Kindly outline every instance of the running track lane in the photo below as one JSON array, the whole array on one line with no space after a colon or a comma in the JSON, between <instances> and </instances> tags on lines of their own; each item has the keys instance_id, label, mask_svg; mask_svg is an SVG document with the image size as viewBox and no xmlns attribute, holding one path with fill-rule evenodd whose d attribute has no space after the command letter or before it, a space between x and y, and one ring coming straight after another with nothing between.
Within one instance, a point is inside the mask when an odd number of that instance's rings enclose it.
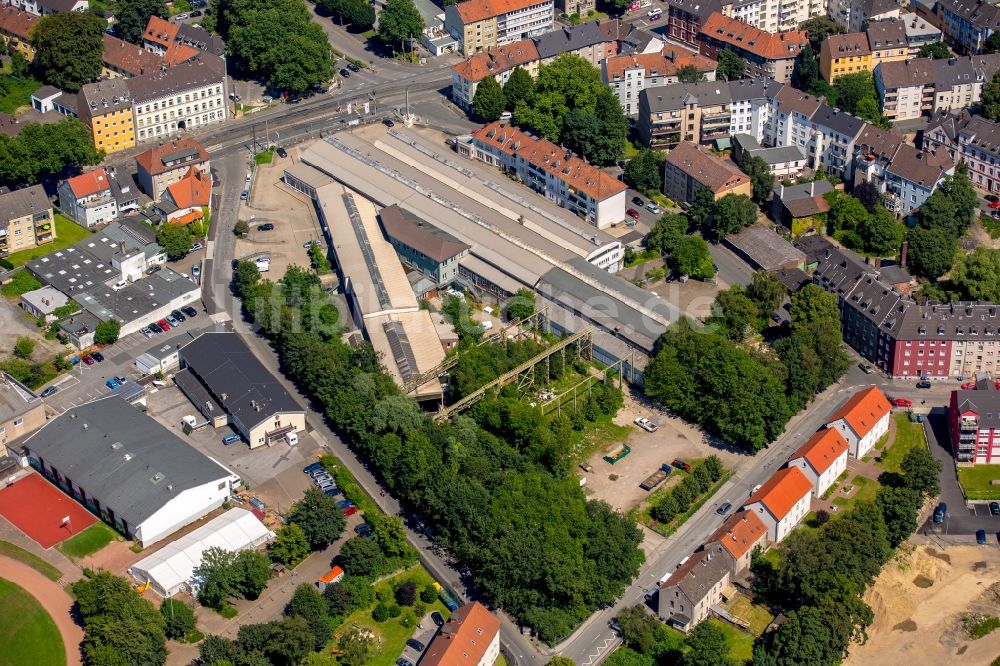
<instances>
[{"instance_id":1,"label":"running track lane","mask_svg":"<svg viewBox=\"0 0 1000 666\"><path fill-rule=\"evenodd\" d=\"M80 645L84 637L82 629L74 622L71 612L73 600L61 587L27 565L5 556L0 555L0 576L18 585L35 598L52 618L61 635L66 655L67 666L81 666Z\"/></svg>"}]
</instances>

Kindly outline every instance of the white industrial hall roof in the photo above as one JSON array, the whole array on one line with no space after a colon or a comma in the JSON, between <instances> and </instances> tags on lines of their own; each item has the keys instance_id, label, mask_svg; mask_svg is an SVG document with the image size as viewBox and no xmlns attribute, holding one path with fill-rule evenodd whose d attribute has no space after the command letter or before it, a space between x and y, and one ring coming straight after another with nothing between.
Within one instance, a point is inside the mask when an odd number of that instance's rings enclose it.
<instances>
[{"instance_id":1,"label":"white industrial hall roof","mask_svg":"<svg viewBox=\"0 0 1000 666\"><path fill-rule=\"evenodd\" d=\"M201 564L203 552L209 548L216 547L232 552L254 548L273 539L274 535L252 512L238 508L234 508L218 516L199 528L136 563L128 571L136 579L149 582L154 590L166 598L184 590L194 571Z\"/></svg>"}]
</instances>

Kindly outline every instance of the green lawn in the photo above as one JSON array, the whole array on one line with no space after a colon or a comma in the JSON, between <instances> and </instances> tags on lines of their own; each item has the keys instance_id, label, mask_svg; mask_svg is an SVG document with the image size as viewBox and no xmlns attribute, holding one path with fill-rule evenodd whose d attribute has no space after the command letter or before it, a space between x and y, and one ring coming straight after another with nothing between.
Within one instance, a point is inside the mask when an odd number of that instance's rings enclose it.
<instances>
[{"instance_id":1,"label":"green lawn","mask_svg":"<svg viewBox=\"0 0 1000 666\"><path fill-rule=\"evenodd\" d=\"M53 581L58 581L62 576L62 572L51 564L34 554L14 544L4 541L0 541L0 554L11 558L29 566Z\"/></svg>"},{"instance_id":2,"label":"green lawn","mask_svg":"<svg viewBox=\"0 0 1000 666\"><path fill-rule=\"evenodd\" d=\"M374 604L369 608L357 611L347 617L335 632L339 634L354 626L370 629L378 639L375 655L366 662L366 666L394 666L396 660L404 649L406 640L412 636L416 628L415 624L411 627L405 627L401 621L408 613L412 614L412 609L404 609L404 614L381 623L376 622L370 617ZM420 565L415 565L375 585L376 593L383 590L393 590L396 585L405 580L413 580L420 590L433 582L431 575ZM439 599L431 604L426 605L426 612L439 611L446 620L451 614ZM336 638L327 648L336 648ZM416 618L417 623L421 618Z\"/></svg>"},{"instance_id":3,"label":"green lawn","mask_svg":"<svg viewBox=\"0 0 1000 666\"><path fill-rule=\"evenodd\" d=\"M976 465L972 467L958 467L958 478L968 499L983 500L1000 500L1000 486L993 486L990 482L996 479L1000 479L1000 464L992 465Z\"/></svg>"},{"instance_id":4,"label":"green lawn","mask_svg":"<svg viewBox=\"0 0 1000 666\"><path fill-rule=\"evenodd\" d=\"M753 644L754 638L752 635L716 618L712 618L707 621L721 628L726 637L730 652L730 656L737 664L743 664L753 659Z\"/></svg>"},{"instance_id":5,"label":"green lawn","mask_svg":"<svg viewBox=\"0 0 1000 666\"><path fill-rule=\"evenodd\" d=\"M897 412L892 415L895 422L896 432L895 438L891 445L882 451L878 465L887 471L899 472L899 466L906 453L915 446L926 446L925 438L922 424L910 421L906 412Z\"/></svg>"},{"instance_id":6,"label":"green lawn","mask_svg":"<svg viewBox=\"0 0 1000 666\"><path fill-rule=\"evenodd\" d=\"M30 98L32 93L41 87L41 83L33 78L18 79L8 74L0 75L0 90L5 91L0 97L0 111L14 116L17 109L23 106L30 106L31 102Z\"/></svg>"},{"instance_id":7,"label":"green lawn","mask_svg":"<svg viewBox=\"0 0 1000 666\"><path fill-rule=\"evenodd\" d=\"M32 664L59 666L66 664L64 644L53 620L36 600L25 590L11 582L0 579L0 665L21 666Z\"/></svg>"},{"instance_id":8,"label":"green lawn","mask_svg":"<svg viewBox=\"0 0 1000 666\"><path fill-rule=\"evenodd\" d=\"M261 165L270 164L273 160L274 150L268 149L257 153L254 157L254 161L256 165Z\"/></svg>"},{"instance_id":9,"label":"green lawn","mask_svg":"<svg viewBox=\"0 0 1000 666\"><path fill-rule=\"evenodd\" d=\"M52 242L33 248L14 253L0 260L0 267L9 269L14 268L53 252L73 245L93 233L59 213L55 213L55 219L56 237Z\"/></svg>"},{"instance_id":10,"label":"green lawn","mask_svg":"<svg viewBox=\"0 0 1000 666\"><path fill-rule=\"evenodd\" d=\"M723 606L733 615L749 622L750 625L749 632L755 636L761 635L767 627L773 621L774 617L765 607L753 604L748 596L739 592L738 594Z\"/></svg>"},{"instance_id":11,"label":"green lawn","mask_svg":"<svg viewBox=\"0 0 1000 666\"><path fill-rule=\"evenodd\" d=\"M81 559L103 548L114 540L121 540L120 536L108 526L102 522L97 522L81 532L61 543L56 547L64 554L73 559Z\"/></svg>"}]
</instances>

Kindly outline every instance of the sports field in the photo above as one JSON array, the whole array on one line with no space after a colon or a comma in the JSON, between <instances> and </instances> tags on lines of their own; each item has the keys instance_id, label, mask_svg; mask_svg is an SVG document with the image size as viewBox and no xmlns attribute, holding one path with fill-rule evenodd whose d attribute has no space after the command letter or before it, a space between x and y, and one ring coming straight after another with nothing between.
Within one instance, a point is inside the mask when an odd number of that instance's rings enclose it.
<instances>
[{"instance_id":1,"label":"sports field","mask_svg":"<svg viewBox=\"0 0 1000 666\"><path fill-rule=\"evenodd\" d=\"M67 663L63 641L53 620L37 601L28 592L11 582L0 578L0 666L38 666L42 665L63 666Z\"/></svg>"}]
</instances>

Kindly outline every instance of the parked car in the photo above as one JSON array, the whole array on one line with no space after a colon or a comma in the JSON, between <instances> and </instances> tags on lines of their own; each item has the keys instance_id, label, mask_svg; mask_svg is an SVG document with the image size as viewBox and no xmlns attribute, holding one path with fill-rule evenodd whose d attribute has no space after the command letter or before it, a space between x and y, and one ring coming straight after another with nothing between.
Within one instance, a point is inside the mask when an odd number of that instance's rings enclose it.
<instances>
[{"instance_id":1,"label":"parked car","mask_svg":"<svg viewBox=\"0 0 1000 666\"><path fill-rule=\"evenodd\" d=\"M46 398L54 394L58 391L58 386L49 386L43 390L40 394L41 398Z\"/></svg>"},{"instance_id":2,"label":"parked car","mask_svg":"<svg viewBox=\"0 0 1000 666\"><path fill-rule=\"evenodd\" d=\"M333 487L322 489L322 491L325 495L332 497L337 495L341 492L339 488Z\"/></svg>"},{"instance_id":3,"label":"parked car","mask_svg":"<svg viewBox=\"0 0 1000 666\"><path fill-rule=\"evenodd\" d=\"M354 528L355 533L359 535L363 534L365 532L370 532L372 528L366 523L361 523Z\"/></svg>"},{"instance_id":4,"label":"parked car","mask_svg":"<svg viewBox=\"0 0 1000 666\"><path fill-rule=\"evenodd\" d=\"M356 64L350 61L347 65L348 69L349 69L354 72L359 72L361 68Z\"/></svg>"},{"instance_id":5,"label":"parked car","mask_svg":"<svg viewBox=\"0 0 1000 666\"><path fill-rule=\"evenodd\" d=\"M145 337L150 338L154 336L155 334L153 330L151 330L151 328L147 326L147 327L142 328L140 331Z\"/></svg>"},{"instance_id":6,"label":"parked car","mask_svg":"<svg viewBox=\"0 0 1000 666\"><path fill-rule=\"evenodd\" d=\"M315 245L319 245L321 244L319 240L313 239L312 239L303 244L303 248L308 249L312 246Z\"/></svg>"},{"instance_id":7,"label":"parked car","mask_svg":"<svg viewBox=\"0 0 1000 666\"><path fill-rule=\"evenodd\" d=\"M275 228L273 223L266 223L264 224L258 225L257 230L260 231L271 231Z\"/></svg>"},{"instance_id":8,"label":"parked car","mask_svg":"<svg viewBox=\"0 0 1000 666\"><path fill-rule=\"evenodd\" d=\"M127 379L122 375L116 375L113 377L119 384L123 384L127 383Z\"/></svg>"},{"instance_id":9,"label":"parked car","mask_svg":"<svg viewBox=\"0 0 1000 666\"><path fill-rule=\"evenodd\" d=\"M637 417L634 421L635 425L636 425L650 433L654 432L658 429L658 425L654 423L648 419L643 417Z\"/></svg>"},{"instance_id":10,"label":"parked car","mask_svg":"<svg viewBox=\"0 0 1000 666\"><path fill-rule=\"evenodd\" d=\"M357 506L352 505L343 509L343 515L346 517L356 514L358 510Z\"/></svg>"},{"instance_id":11,"label":"parked car","mask_svg":"<svg viewBox=\"0 0 1000 666\"><path fill-rule=\"evenodd\" d=\"M287 158L287 151L282 147L278 147L276 151L279 157L283 158Z\"/></svg>"},{"instance_id":12,"label":"parked car","mask_svg":"<svg viewBox=\"0 0 1000 666\"><path fill-rule=\"evenodd\" d=\"M105 360L103 355L99 352L92 352L91 355L92 358L99 363L103 362Z\"/></svg>"},{"instance_id":13,"label":"parked car","mask_svg":"<svg viewBox=\"0 0 1000 666\"><path fill-rule=\"evenodd\" d=\"M178 21L182 21L190 17L187 13L182 13L175 16L175 20Z\"/></svg>"},{"instance_id":14,"label":"parked car","mask_svg":"<svg viewBox=\"0 0 1000 666\"><path fill-rule=\"evenodd\" d=\"M861 370L867 374L871 374L873 371L872 365L864 363L860 363L858 366Z\"/></svg>"},{"instance_id":15,"label":"parked car","mask_svg":"<svg viewBox=\"0 0 1000 666\"><path fill-rule=\"evenodd\" d=\"M82 357L82 361L87 365L90 366L90 365L94 365L95 361L91 355L87 354Z\"/></svg>"},{"instance_id":16,"label":"parked car","mask_svg":"<svg viewBox=\"0 0 1000 666\"><path fill-rule=\"evenodd\" d=\"M632 218L638 220L640 216L638 212L630 207L626 212L627 216Z\"/></svg>"},{"instance_id":17,"label":"parked car","mask_svg":"<svg viewBox=\"0 0 1000 666\"><path fill-rule=\"evenodd\" d=\"M942 502L935 508L933 515L933 521L935 524L939 524L943 523L947 512L947 507L946 503Z\"/></svg>"},{"instance_id":18,"label":"parked car","mask_svg":"<svg viewBox=\"0 0 1000 666\"><path fill-rule=\"evenodd\" d=\"M442 615L439 612L435 611L431 613L431 618L435 625L439 627L444 625L445 621Z\"/></svg>"},{"instance_id":19,"label":"parked car","mask_svg":"<svg viewBox=\"0 0 1000 666\"><path fill-rule=\"evenodd\" d=\"M315 462L303 468L303 473L310 474L315 471L324 469L321 463Z\"/></svg>"},{"instance_id":20,"label":"parked car","mask_svg":"<svg viewBox=\"0 0 1000 666\"><path fill-rule=\"evenodd\" d=\"M411 638L406 641L406 645L411 648L419 652L423 652L425 648L424 644L419 641L415 639Z\"/></svg>"},{"instance_id":21,"label":"parked car","mask_svg":"<svg viewBox=\"0 0 1000 666\"><path fill-rule=\"evenodd\" d=\"M1000 201L994 201L989 203L989 207L992 209L1000 209Z\"/></svg>"},{"instance_id":22,"label":"parked car","mask_svg":"<svg viewBox=\"0 0 1000 666\"><path fill-rule=\"evenodd\" d=\"M186 306L181 308L182 312L189 318L193 318L197 316L197 310L190 306Z\"/></svg>"},{"instance_id":23,"label":"parked car","mask_svg":"<svg viewBox=\"0 0 1000 666\"><path fill-rule=\"evenodd\" d=\"M348 78L352 75L351 74L349 70L345 68L342 68L339 72L342 77L344 78Z\"/></svg>"},{"instance_id":24,"label":"parked car","mask_svg":"<svg viewBox=\"0 0 1000 666\"><path fill-rule=\"evenodd\" d=\"M892 401L896 407L912 407L912 401L908 399L902 398L897 398Z\"/></svg>"},{"instance_id":25,"label":"parked car","mask_svg":"<svg viewBox=\"0 0 1000 666\"><path fill-rule=\"evenodd\" d=\"M201 271L201 267L200 263L197 263L192 266L192 274L194 278L198 278L200 275Z\"/></svg>"},{"instance_id":26,"label":"parked car","mask_svg":"<svg viewBox=\"0 0 1000 666\"><path fill-rule=\"evenodd\" d=\"M179 310L175 310L170 313L175 319L181 322L186 321L186 316Z\"/></svg>"},{"instance_id":27,"label":"parked car","mask_svg":"<svg viewBox=\"0 0 1000 666\"><path fill-rule=\"evenodd\" d=\"M159 323L151 323L148 327L151 331L152 333L157 334L162 333L163 329L157 324Z\"/></svg>"},{"instance_id":28,"label":"parked car","mask_svg":"<svg viewBox=\"0 0 1000 666\"><path fill-rule=\"evenodd\" d=\"M987 542L986 537L986 533L985 529L979 529L976 533L976 538L977 544L982 545L986 545Z\"/></svg>"},{"instance_id":29,"label":"parked car","mask_svg":"<svg viewBox=\"0 0 1000 666\"><path fill-rule=\"evenodd\" d=\"M190 251L193 252L198 251L204 248L204 245L200 242L196 242L191 245Z\"/></svg>"},{"instance_id":30,"label":"parked car","mask_svg":"<svg viewBox=\"0 0 1000 666\"><path fill-rule=\"evenodd\" d=\"M353 501L345 499L337 503L339 508L345 508L349 506L353 505Z\"/></svg>"},{"instance_id":31,"label":"parked car","mask_svg":"<svg viewBox=\"0 0 1000 666\"><path fill-rule=\"evenodd\" d=\"M632 202L634 204L637 206L644 206L645 204L644 200L640 197L636 196L637 197L633 197Z\"/></svg>"},{"instance_id":32,"label":"parked car","mask_svg":"<svg viewBox=\"0 0 1000 666\"><path fill-rule=\"evenodd\" d=\"M992 203L993 202L1000 202L1000 198L996 195L992 194L987 194L984 198L985 198L985 200Z\"/></svg>"},{"instance_id":33,"label":"parked car","mask_svg":"<svg viewBox=\"0 0 1000 666\"><path fill-rule=\"evenodd\" d=\"M916 388L921 389L930 389L931 387L931 382L926 380L921 380L916 384Z\"/></svg>"},{"instance_id":34,"label":"parked car","mask_svg":"<svg viewBox=\"0 0 1000 666\"><path fill-rule=\"evenodd\" d=\"M961 390L976 390L976 381L968 381L961 384Z\"/></svg>"},{"instance_id":35,"label":"parked car","mask_svg":"<svg viewBox=\"0 0 1000 666\"><path fill-rule=\"evenodd\" d=\"M199 10L195 10L190 13L190 17L194 18L201 17L203 13Z\"/></svg>"},{"instance_id":36,"label":"parked car","mask_svg":"<svg viewBox=\"0 0 1000 666\"><path fill-rule=\"evenodd\" d=\"M390 127L394 127L394 123L392 119L388 118L387 118L383 120L383 124L387 127L392 128Z\"/></svg>"},{"instance_id":37,"label":"parked car","mask_svg":"<svg viewBox=\"0 0 1000 666\"><path fill-rule=\"evenodd\" d=\"M415 666L410 661L404 658L400 657L395 662L396 666Z\"/></svg>"},{"instance_id":38,"label":"parked car","mask_svg":"<svg viewBox=\"0 0 1000 666\"><path fill-rule=\"evenodd\" d=\"M172 327L178 327L180 322L170 314L165 317L166 322Z\"/></svg>"},{"instance_id":39,"label":"parked car","mask_svg":"<svg viewBox=\"0 0 1000 666\"><path fill-rule=\"evenodd\" d=\"M171 325L164 319L162 319L157 322L157 326L165 332L171 330Z\"/></svg>"},{"instance_id":40,"label":"parked car","mask_svg":"<svg viewBox=\"0 0 1000 666\"><path fill-rule=\"evenodd\" d=\"M233 443L239 442L241 438L235 434L229 434L222 437L222 443L227 446Z\"/></svg>"},{"instance_id":41,"label":"parked car","mask_svg":"<svg viewBox=\"0 0 1000 666\"><path fill-rule=\"evenodd\" d=\"M655 203L651 202L645 206L646 210L654 214L660 214L661 210Z\"/></svg>"},{"instance_id":42,"label":"parked car","mask_svg":"<svg viewBox=\"0 0 1000 666\"><path fill-rule=\"evenodd\" d=\"M732 507L731 503L727 501L720 505L717 510L717 514L721 515L725 515Z\"/></svg>"},{"instance_id":43,"label":"parked car","mask_svg":"<svg viewBox=\"0 0 1000 666\"><path fill-rule=\"evenodd\" d=\"M680 469L686 472L691 472L691 465L680 459L675 459L670 463L674 467Z\"/></svg>"},{"instance_id":44,"label":"parked car","mask_svg":"<svg viewBox=\"0 0 1000 666\"><path fill-rule=\"evenodd\" d=\"M113 378L106 380L105 384L108 388L112 390L116 389L121 385Z\"/></svg>"},{"instance_id":45,"label":"parked car","mask_svg":"<svg viewBox=\"0 0 1000 666\"><path fill-rule=\"evenodd\" d=\"M1000 502L994 501L989 503L989 508L991 515L995 516L1000 515Z\"/></svg>"}]
</instances>

